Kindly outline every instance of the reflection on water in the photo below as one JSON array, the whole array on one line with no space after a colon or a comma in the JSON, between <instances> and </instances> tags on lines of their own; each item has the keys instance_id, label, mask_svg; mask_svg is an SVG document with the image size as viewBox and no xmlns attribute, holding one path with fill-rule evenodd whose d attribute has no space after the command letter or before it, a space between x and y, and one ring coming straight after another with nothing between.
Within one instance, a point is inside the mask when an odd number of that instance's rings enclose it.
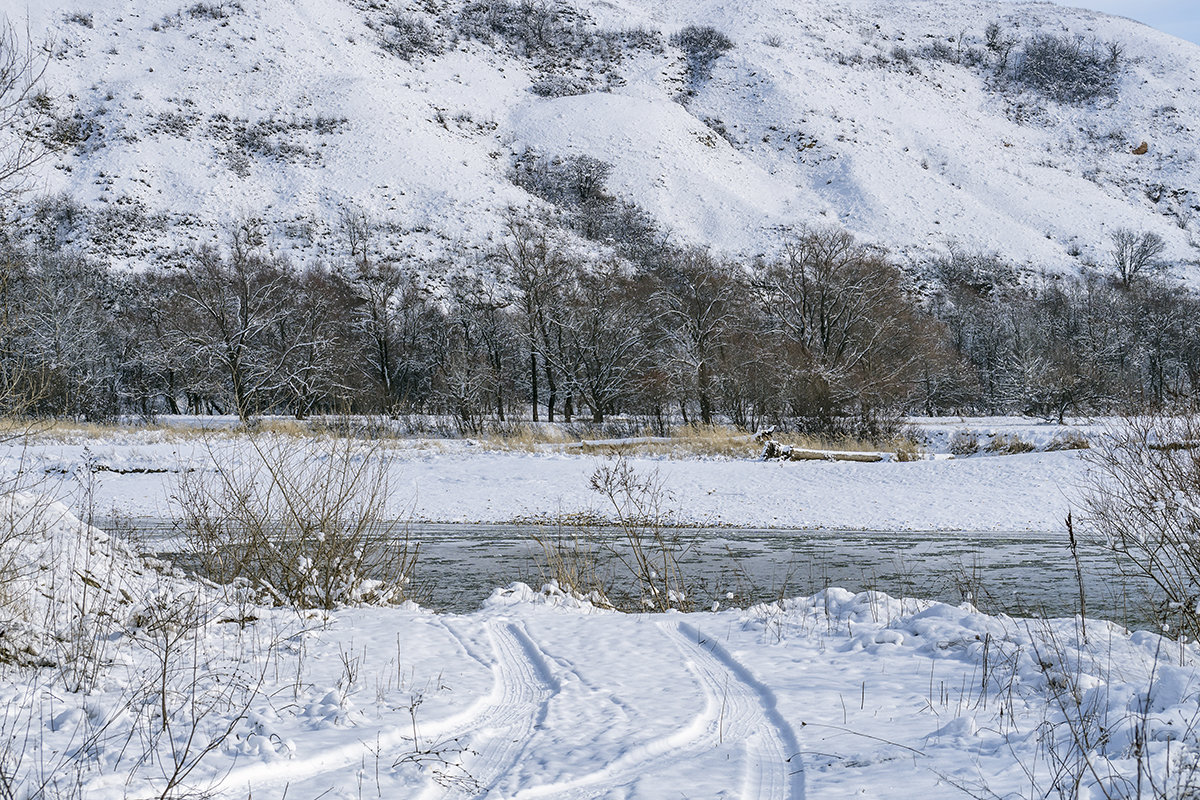
<instances>
[{"instance_id":1,"label":"reflection on water","mask_svg":"<svg viewBox=\"0 0 1200 800\"><path fill-rule=\"evenodd\" d=\"M723 606L805 595L835 585L854 591L877 590L896 596L912 596L958 603L968 600L989 613L1060 616L1078 613L1079 588L1064 532L876 532L821 530L764 530L719 528L670 530L679 544L679 559L698 607L710 607L715 600ZM578 532L531 525L427 525L410 525L409 536L421 545L417 576L422 603L438 610L460 612L476 609L494 588L519 580L538 587L546 577L539 572L540 549L533 536L574 538ZM1089 616L1136 624L1137 583L1122 577L1099 548L1084 545L1080 553ZM601 573L618 592L630 585L616 557L622 552L619 530L600 528L586 535L602 562ZM126 530L132 530L146 550L170 559L184 549L167 524L151 520L125 521Z\"/></svg>"}]
</instances>

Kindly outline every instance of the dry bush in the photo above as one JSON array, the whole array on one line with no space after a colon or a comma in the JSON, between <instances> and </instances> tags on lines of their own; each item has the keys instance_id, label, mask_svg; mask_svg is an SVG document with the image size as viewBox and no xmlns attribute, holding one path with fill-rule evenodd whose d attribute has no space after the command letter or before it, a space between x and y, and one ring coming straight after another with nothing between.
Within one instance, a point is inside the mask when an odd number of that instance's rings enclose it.
<instances>
[{"instance_id":1,"label":"dry bush","mask_svg":"<svg viewBox=\"0 0 1200 800\"><path fill-rule=\"evenodd\" d=\"M619 458L596 469L590 480L591 488L606 499L612 508L621 538L620 546L611 546L611 554L625 569L633 581L635 595L628 598L617 598L617 606L632 610L665 612L669 610L692 611L695 603L689 576L684 573L680 560L686 549L669 528L670 514L666 507L667 495L657 472L639 476L626 459Z\"/></svg>"},{"instance_id":2,"label":"dry bush","mask_svg":"<svg viewBox=\"0 0 1200 800\"><path fill-rule=\"evenodd\" d=\"M959 455L972 455L978 453L981 447L980 439L977 432L964 429L955 432L951 438L949 445L949 449L952 454Z\"/></svg>"},{"instance_id":3,"label":"dry bush","mask_svg":"<svg viewBox=\"0 0 1200 800\"><path fill-rule=\"evenodd\" d=\"M1111 553L1124 576L1139 578L1146 589L1145 600L1150 613L1167 631L1194 638L1200 635L1200 418L1191 415L1180 417L1161 416L1128 420L1123 428L1112 433L1103 446L1090 449L1085 456L1091 466L1091 482L1084 500L1085 520L1089 534Z\"/></svg>"},{"instance_id":4,"label":"dry bush","mask_svg":"<svg viewBox=\"0 0 1200 800\"><path fill-rule=\"evenodd\" d=\"M1091 444L1088 438L1080 432L1072 430L1055 435L1045 448L1046 451L1081 450L1090 448Z\"/></svg>"},{"instance_id":5,"label":"dry bush","mask_svg":"<svg viewBox=\"0 0 1200 800\"><path fill-rule=\"evenodd\" d=\"M894 450L895 460L901 462L910 462L923 460L925 456L925 449L919 442L912 438L908 437L902 437L896 441Z\"/></svg>"},{"instance_id":6,"label":"dry bush","mask_svg":"<svg viewBox=\"0 0 1200 800\"><path fill-rule=\"evenodd\" d=\"M207 451L216 465L215 474L184 472L172 499L180 515L177 523L185 535L191 553L207 577L223 584L244 577L281 603L305 607L333 608L346 603L398 601L406 597L416 566L418 548L410 542L404 526L388 517L391 492L379 446L346 438L294 439L251 433L244 449L210 444ZM375 574L387 577L384 581L371 579Z\"/></svg>"},{"instance_id":7,"label":"dry bush","mask_svg":"<svg viewBox=\"0 0 1200 800\"><path fill-rule=\"evenodd\" d=\"M1036 446L1031 442L1023 439L1017 434L995 433L991 438L985 448L987 452L998 455L1011 455L1032 452L1036 450Z\"/></svg>"}]
</instances>

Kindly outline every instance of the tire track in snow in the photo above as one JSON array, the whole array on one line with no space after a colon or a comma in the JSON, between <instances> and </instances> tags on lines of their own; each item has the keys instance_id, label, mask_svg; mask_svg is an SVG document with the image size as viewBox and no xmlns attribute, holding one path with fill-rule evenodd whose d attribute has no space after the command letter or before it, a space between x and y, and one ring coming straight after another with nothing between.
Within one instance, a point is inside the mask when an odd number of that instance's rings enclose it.
<instances>
[{"instance_id":1,"label":"tire track in snow","mask_svg":"<svg viewBox=\"0 0 1200 800\"><path fill-rule=\"evenodd\" d=\"M579 776L527 788L512 795L514 800L548 797L580 800L608 795L612 786L660 771L665 763L686 762L701 758L727 741L742 743L743 773L740 795L745 800L804 800L804 781L795 734L777 710L774 695L720 645L705 637L690 624L658 624L684 657L687 668L695 676L704 694L705 707L688 725L670 734L635 746L600 769Z\"/></svg>"},{"instance_id":2,"label":"tire track in snow","mask_svg":"<svg viewBox=\"0 0 1200 800\"><path fill-rule=\"evenodd\" d=\"M798 740L791 726L779 711L774 692L759 680L715 639L706 635L689 623L681 622L673 632L676 643L708 657L707 664L716 666L723 675L733 676L740 702L753 705L755 709L749 735L743 740L747 753L743 798L775 797L802 800L805 796L804 776Z\"/></svg>"},{"instance_id":3,"label":"tire track in snow","mask_svg":"<svg viewBox=\"0 0 1200 800\"><path fill-rule=\"evenodd\" d=\"M536 726L544 720L551 696L559 689L549 667L525 631L516 624L485 624L491 652L482 652L459 628L437 618L436 623L459 644L465 654L493 672L490 690L465 709L442 719L417 719L417 732L422 743L464 742L459 760L447 760L443 766L462 769L462 777L470 777L447 787L431 776L416 797L422 800L438 798L484 797L496 782L513 767ZM415 762L421 760L415 749L411 724L385 726L369 737L299 759L256 763L233 769L216 784L203 788L212 794L241 789L252 790L266 784L296 784L326 775L339 782L338 772L357 767L365 756L375 757L377 751L401 760L413 752Z\"/></svg>"},{"instance_id":4,"label":"tire track in snow","mask_svg":"<svg viewBox=\"0 0 1200 800\"><path fill-rule=\"evenodd\" d=\"M551 699L561 688L544 656L522 626L512 622L501 625L488 624L487 629L494 657L490 665L494 676L492 690L485 703L470 715L457 715L451 724L433 725L428 728L440 740L461 739L466 743L463 754L456 764L465 779L447 787L431 777L417 799L450 798L489 798L520 760L536 729L544 723ZM467 640L447 625L448 629L472 656L478 659Z\"/></svg>"},{"instance_id":5,"label":"tire track in snow","mask_svg":"<svg viewBox=\"0 0 1200 800\"><path fill-rule=\"evenodd\" d=\"M325 775L334 776L337 772L359 765L367 755L374 759L376 752L400 750L413 743L411 726L406 724L388 726L369 732L374 735L298 758L254 763L232 769L214 784L204 787L203 793L215 795L227 791L246 789L249 793L263 785L282 784L289 786ZM430 725L433 730L427 735L438 736L439 727L453 728L458 720L470 720L486 712L490 699L498 692L494 682L489 694L475 701L470 707L450 717L446 723ZM435 617L433 621L461 645L468 656L478 660L480 656L464 644L461 636ZM426 730L422 724L421 734L425 736Z\"/></svg>"}]
</instances>

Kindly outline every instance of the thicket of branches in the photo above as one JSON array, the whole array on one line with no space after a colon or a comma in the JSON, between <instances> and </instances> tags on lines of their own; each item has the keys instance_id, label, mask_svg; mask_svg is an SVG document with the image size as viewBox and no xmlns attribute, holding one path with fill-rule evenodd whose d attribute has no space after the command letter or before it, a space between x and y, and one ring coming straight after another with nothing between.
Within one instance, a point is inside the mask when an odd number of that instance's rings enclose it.
<instances>
[{"instance_id":1,"label":"thicket of branches","mask_svg":"<svg viewBox=\"0 0 1200 800\"><path fill-rule=\"evenodd\" d=\"M505 237L483 264L440 266L451 277L434 284L408 262L378 257L372 221L351 213L342 222L345 257L331 265L297 265L278 256L254 224L236 226L222 246L197 247L175 266L117 275L79 255L8 247L0 287L0 369L6 377L5 411L102 420L121 414L228 413L249 420L259 414L438 414L471 433L496 420L603 421L613 414L633 415L662 430L674 421L708 423L719 420L750 428L767 424L833 433L886 436L905 412L1024 412L1053 417L1069 413L1157 407L1194 396L1200 376L1200 300L1147 272L1106 278L1024 281L998 260L958 253L930 266L930 290L915 296L886 254L837 229L809 229L780 243L778 258L747 263L725 261L706 251L672 246L639 216L602 193L604 170L577 164L530 171L526 177L569 197L564 223L573 228L590 210L599 235L633 231L606 259L584 255L579 240L532 216L510 215Z\"/></svg>"},{"instance_id":2,"label":"thicket of branches","mask_svg":"<svg viewBox=\"0 0 1200 800\"><path fill-rule=\"evenodd\" d=\"M994 257L955 253L933 266L934 282L940 288L931 304L932 313L947 326L953 350L966 361L965 380L930 388L931 410L952 405L988 411L1014 411L1061 419L1064 414L1092 411L1142 411L1192 403L1200 386L1200 297L1151 273L1128 277L1117 251L1128 232L1115 233L1113 274L1076 277L1057 276L1022 282L1011 268Z\"/></svg>"}]
</instances>

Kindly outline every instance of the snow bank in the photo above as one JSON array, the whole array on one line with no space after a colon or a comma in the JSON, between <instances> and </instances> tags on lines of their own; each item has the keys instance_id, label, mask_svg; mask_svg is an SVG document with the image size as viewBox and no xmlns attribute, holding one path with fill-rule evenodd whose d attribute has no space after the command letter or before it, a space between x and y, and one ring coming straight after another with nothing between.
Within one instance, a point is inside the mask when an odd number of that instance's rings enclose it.
<instances>
[{"instance_id":1,"label":"snow bank","mask_svg":"<svg viewBox=\"0 0 1200 800\"><path fill-rule=\"evenodd\" d=\"M159 578L124 542L79 520L65 505L26 491L0 494L0 574L4 586L0 598L0 660L51 665L69 656L69 649L84 639L103 637L126 620L153 587L159 585Z\"/></svg>"}]
</instances>

